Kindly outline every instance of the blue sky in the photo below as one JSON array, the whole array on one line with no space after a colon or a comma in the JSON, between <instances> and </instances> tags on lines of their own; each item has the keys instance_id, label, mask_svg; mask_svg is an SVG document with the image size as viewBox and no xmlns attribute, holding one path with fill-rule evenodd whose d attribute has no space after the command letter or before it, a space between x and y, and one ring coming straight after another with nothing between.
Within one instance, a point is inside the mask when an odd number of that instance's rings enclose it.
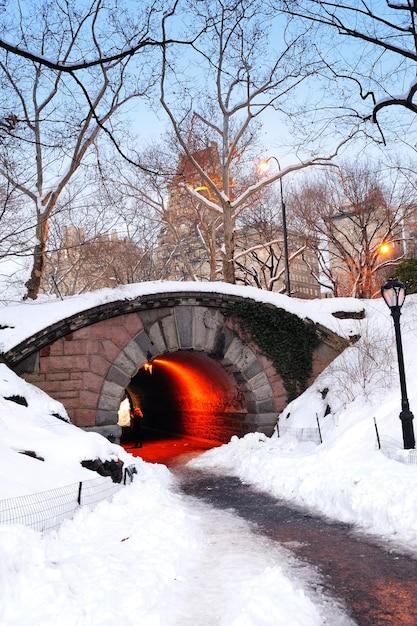
<instances>
[{"instance_id":1,"label":"blue sky","mask_svg":"<svg viewBox=\"0 0 417 626\"><path fill-rule=\"evenodd\" d=\"M388 140L388 146L378 146L369 142L357 141L350 144L344 151L342 158L348 159L395 160L401 157L414 160L415 156L414 149L407 144L415 145L415 116L396 108L381 116L382 124ZM357 87L348 81L330 82L324 79L316 78L308 80L299 92L300 97L306 104L313 102L334 106L343 96L349 106L360 108L361 112L370 111L370 104L361 102ZM284 118L271 109L262 116L263 127L261 139L266 157L275 154L285 165L297 159L293 146L294 139L292 130ZM346 68L351 67L366 74L366 64L370 62L372 49L360 42L326 34L320 41L321 50L326 60L332 61L336 60ZM157 143L170 126L166 115L156 102L153 110L144 102L137 102L127 115L133 131L138 137L139 144L147 145ZM410 79L410 69L392 74L394 60L387 55L383 55L376 64L374 69L381 79L381 88L378 87L377 97L385 96L385 87L399 94ZM183 47L178 53L180 66L186 67L188 72L194 67L195 81L202 83L199 67L195 65L194 53ZM271 49L279 47L283 34L283 20L276 17L272 20L265 20L266 27L271 27L270 39ZM337 143L336 133L339 129L342 137L343 132L336 122L319 148L321 154L330 152ZM399 124L402 133L393 140L391 130ZM368 125L368 132L375 132L375 126ZM386 6L381 0L376 0L375 5ZM389 80L384 81L384 75L390 74ZM364 77L364 85L369 86Z\"/></svg>"}]
</instances>

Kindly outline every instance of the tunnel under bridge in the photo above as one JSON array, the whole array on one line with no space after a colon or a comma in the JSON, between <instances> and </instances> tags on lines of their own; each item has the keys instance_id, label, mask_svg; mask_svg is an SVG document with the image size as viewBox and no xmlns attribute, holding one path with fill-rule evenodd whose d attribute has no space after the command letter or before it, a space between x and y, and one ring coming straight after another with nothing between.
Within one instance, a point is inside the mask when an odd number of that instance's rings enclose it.
<instances>
[{"instance_id":1,"label":"tunnel under bridge","mask_svg":"<svg viewBox=\"0 0 417 626\"><path fill-rule=\"evenodd\" d=\"M118 441L121 433L118 417L120 405L126 397L131 405L138 404L143 409L145 427L227 442L233 434L240 435L256 430L271 435L278 415L288 402L288 393L280 374L256 343L247 336L227 312L236 302L245 301L243 297L218 293L179 291L174 293L145 295L134 299L106 303L80 312L46 327L4 354L5 361L29 382L33 383L64 404L73 423L87 430L93 430ZM310 383L350 342L322 326L306 321L307 325L314 327L319 339L313 355Z\"/></svg>"}]
</instances>

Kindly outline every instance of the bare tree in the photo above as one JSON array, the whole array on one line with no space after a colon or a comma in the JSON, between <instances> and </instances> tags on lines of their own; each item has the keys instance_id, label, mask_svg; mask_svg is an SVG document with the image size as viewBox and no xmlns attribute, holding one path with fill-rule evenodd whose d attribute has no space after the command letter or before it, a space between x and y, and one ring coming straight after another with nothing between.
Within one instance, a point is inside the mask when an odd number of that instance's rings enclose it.
<instances>
[{"instance_id":1,"label":"bare tree","mask_svg":"<svg viewBox=\"0 0 417 626\"><path fill-rule=\"evenodd\" d=\"M53 0L42 0L48 12L56 10L61 13L61 22L68 23L70 31L78 40L78 45L74 46L70 54L66 54L65 47L54 52L54 56L47 56L45 47L38 41L27 42L25 38L19 37L19 43L14 43L7 37L16 38L16 13L20 13L20 23L25 12L32 13L32 3L23 1L5 0L9 9L5 14L13 16L10 20L4 19L0 26L3 38L0 37L0 50L13 57L28 61L72 79L87 102L95 122L106 135L119 155L129 163L146 170L146 164L132 159L129 153L115 135L111 126L96 113L94 98L90 88L90 80L85 81L86 71L123 64L134 64L138 76L141 72L143 54L172 45L181 46L191 46L198 39L202 32L196 31L189 36L183 37L179 34L178 8L180 0L160 3L153 0L143 2L140 11L127 0L117 0L108 6L101 0L90 0L90 4L76 3L63 5ZM0 135L13 133L19 120L15 114L6 112L0 120ZM177 36L169 36L166 31L171 30L171 21ZM84 48L79 43L83 39L87 42ZM202 23L202 31L206 30L206 23ZM92 58L86 58L92 53Z\"/></svg>"},{"instance_id":2,"label":"bare tree","mask_svg":"<svg viewBox=\"0 0 417 626\"><path fill-rule=\"evenodd\" d=\"M285 268L283 265L283 242L281 238L258 244L236 253L234 259L237 271L237 281L249 286L253 286L270 291L274 291L275 285L282 280L285 274ZM299 257L302 257L303 253L307 248L307 243L300 247L288 257L289 264ZM279 293L285 293L286 288L285 284L279 288Z\"/></svg>"},{"instance_id":3,"label":"bare tree","mask_svg":"<svg viewBox=\"0 0 417 626\"><path fill-rule=\"evenodd\" d=\"M366 166L345 166L337 170L333 170L312 182L306 182L293 194L291 202L292 208L298 219L298 226L302 232L310 234L309 246L313 246L319 259L321 272L316 276L317 281L331 289L336 296L346 295L369 298L379 294L381 274L385 269L399 262L403 257L403 220L414 204L414 192L399 174L390 186L383 183L381 173Z\"/></svg>"},{"instance_id":4,"label":"bare tree","mask_svg":"<svg viewBox=\"0 0 417 626\"><path fill-rule=\"evenodd\" d=\"M14 43L6 38L9 33L7 25L3 24L3 35L0 39L0 49L12 55L25 59L49 69L62 73L75 75L83 70L114 63L138 54L146 48L159 47L175 44L192 44L194 39L189 40L176 37L172 37L162 40L159 33L152 33L152 24L155 16L165 21L175 15L179 2L175 0L161 13L161 9L155 2L144 8L145 20L136 18L136 12L129 11L129 4L119 1L114 3L114 11L109 13L109 9L102 0L93 0L83 8L71 11L70 3L61 7L62 14L72 20L78 11L80 17L75 27L81 30L92 29L93 32L107 31L110 21L119 26L123 23L123 28L117 28L112 34L118 37L106 37L100 50L94 49L95 57L85 59L84 53L74 58L69 58L62 49L56 59L47 56L44 48L35 46L29 50L28 43L18 36L18 43ZM12 2L8 2L8 8L12 14L17 8ZM130 29L125 27L130 22ZM50 2L49 9L53 6Z\"/></svg>"},{"instance_id":5,"label":"bare tree","mask_svg":"<svg viewBox=\"0 0 417 626\"><path fill-rule=\"evenodd\" d=\"M280 0L272 3L275 8L303 21L315 24L334 32L339 45L333 46L333 52L351 40L349 54L327 57L328 67L332 76L344 78L355 85L362 100L370 102L370 107L363 117L377 123L380 112L391 107L402 107L413 113L417 113L415 69L417 58L417 13L416 2L409 0L383 0L379 2L358 2L354 0L347 0L340 2L333 0Z\"/></svg>"},{"instance_id":6,"label":"bare tree","mask_svg":"<svg viewBox=\"0 0 417 626\"><path fill-rule=\"evenodd\" d=\"M41 284L41 292L54 293L59 296L70 295L104 287L110 287L157 278L153 265L153 252L156 234L155 226L148 218L147 212L125 195L118 178L113 171L114 160L106 164L101 160L100 177L94 176L90 180L84 176L79 176L71 181L63 192L58 202L56 210L51 218L45 271Z\"/></svg>"},{"instance_id":7,"label":"bare tree","mask_svg":"<svg viewBox=\"0 0 417 626\"><path fill-rule=\"evenodd\" d=\"M254 196L251 203L240 216L236 233L236 249L234 258L236 269L236 281L263 289L284 293L286 289L285 280L284 247L282 221L281 193L277 195L275 189L271 186ZM307 249L304 235L290 228L287 244L289 251L289 264L291 265L298 260ZM287 220L289 226L291 220Z\"/></svg>"},{"instance_id":8,"label":"bare tree","mask_svg":"<svg viewBox=\"0 0 417 626\"><path fill-rule=\"evenodd\" d=\"M338 403L346 404L353 401L359 397L368 398L375 397L375 392L383 393L392 383L394 372L392 355L394 350L392 334L387 336L381 328L371 324L368 320L362 320L361 325L361 337L357 342L347 348L327 369L332 396L336 399Z\"/></svg>"},{"instance_id":9,"label":"bare tree","mask_svg":"<svg viewBox=\"0 0 417 626\"><path fill-rule=\"evenodd\" d=\"M66 226L62 234L62 240L57 243L57 249L49 252L46 267L44 285L45 291L62 296L71 295L106 287L113 287L142 281L149 278L152 266L152 257L149 250L140 248L135 242L126 236L122 237L116 231L87 238L84 228Z\"/></svg>"},{"instance_id":10,"label":"bare tree","mask_svg":"<svg viewBox=\"0 0 417 626\"><path fill-rule=\"evenodd\" d=\"M56 209L59 198L82 164L91 169L97 155L99 135L105 124L112 122L112 132L116 134L115 116L122 106L136 97L144 95L154 79L142 51L144 61L139 78L130 72L131 57L125 57L85 70L82 77L83 87L77 89L71 79L60 70L51 70L36 61L28 63L17 56L3 54L0 58L0 70L5 87L1 94L3 110L13 111L13 119L17 118L16 129L4 138L0 152L0 176L25 199L28 214L35 215L35 240L31 275L26 284L28 298L37 298L45 264L50 219ZM116 12L107 32L97 29L96 20L102 2L93 2L85 13L68 4L42 2L35 20L27 11L20 14L19 37L26 49L32 45L50 58L61 59L66 62L90 47L101 59L103 41L121 26ZM149 19L145 12L143 16L142 37L149 27ZM85 25L89 19L91 29L86 40ZM83 98L88 87L89 101Z\"/></svg>"},{"instance_id":11,"label":"bare tree","mask_svg":"<svg viewBox=\"0 0 417 626\"><path fill-rule=\"evenodd\" d=\"M196 56L190 64L197 63L204 81L192 81L172 70L175 61L167 48L163 48L163 67L161 79L161 103L170 120L178 145L195 174L181 183L184 193L212 216L209 221L211 232L215 231L215 236L211 235L210 241L222 264L221 278L232 283L236 280L235 235L239 217L254 196L280 178L314 165L327 164L336 153L324 157L312 156L276 171L261 179L255 172L255 153L251 150L253 134L262 115L268 108L284 114L294 113L294 103L291 97L299 85L315 74L319 66L312 56L305 33L292 37L284 28L281 47L275 54L272 63L266 51L265 24L261 24L256 17L262 13L262 3L245 0L234 2L222 2L218 0L209 0L201 4L201 14L196 13L196 18L209 17L209 25L205 33L193 46ZM211 171L197 156L201 150L207 150L214 143L218 148L218 167ZM180 102L177 96L179 89L183 96ZM193 184L198 177L198 185Z\"/></svg>"},{"instance_id":12,"label":"bare tree","mask_svg":"<svg viewBox=\"0 0 417 626\"><path fill-rule=\"evenodd\" d=\"M123 167L118 171L117 178L123 185L123 197L132 197L139 215L159 231L155 248L155 264L159 278L183 280L216 280L222 277L222 260L220 252L222 227L220 215L187 193L185 185L191 185L207 198L212 199L207 186L199 184L199 177L185 155L179 154L177 162L163 156L175 152L175 144L171 150L160 147L145 157L151 168L165 173L158 176L153 176ZM235 255L233 260L235 265L237 282L270 290L279 288L282 292L283 264L283 238L279 202L272 192L272 187L266 187L252 196L236 222L235 233ZM212 178L219 180L219 160L217 146L212 144L206 148L193 152L193 156ZM306 249L305 238L294 232L290 237L290 262L295 261Z\"/></svg>"}]
</instances>

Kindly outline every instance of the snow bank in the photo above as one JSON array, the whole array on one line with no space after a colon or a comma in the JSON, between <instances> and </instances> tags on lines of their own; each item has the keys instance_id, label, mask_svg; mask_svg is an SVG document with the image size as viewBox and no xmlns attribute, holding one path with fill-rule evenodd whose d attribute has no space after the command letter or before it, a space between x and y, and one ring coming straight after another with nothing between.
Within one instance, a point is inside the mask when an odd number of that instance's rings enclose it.
<instances>
[{"instance_id":1,"label":"snow bank","mask_svg":"<svg viewBox=\"0 0 417 626\"><path fill-rule=\"evenodd\" d=\"M96 433L85 432L69 423L67 414L62 404L54 400L41 390L25 382L4 365L0 363L0 499L33 493L72 483L97 477L96 473L86 469L79 464L81 460L98 458L104 461L118 458L130 464L132 458L121 447L110 443L107 439ZM32 451L44 461L22 454L21 451ZM27 406L16 403L23 400L27 402Z\"/></svg>"},{"instance_id":2,"label":"snow bank","mask_svg":"<svg viewBox=\"0 0 417 626\"><path fill-rule=\"evenodd\" d=\"M131 486L118 492L113 503L102 502L92 512L82 508L73 520L64 523L58 532L44 535L20 526L0 526L0 552L2 556L0 564L0 623L5 626L26 624L72 626L76 624L106 625L125 624L156 625L165 623L157 619L158 612L169 614L164 594L175 581L185 550L191 546L190 529L193 525L187 521L184 510L178 505L177 497L167 489L171 481L168 470L161 466L148 466L142 462L140 474Z\"/></svg>"},{"instance_id":3,"label":"snow bank","mask_svg":"<svg viewBox=\"0 0 417 626\"><path fill-rule=\"evenodd\" d=\"M127 285L113 289L107 288L81 295L68 297L58 301L55 297L43 297L38 301L6 306L0 309L0 344L0 351L5 352L49 325L96 306L116 301L137 299L146 295L177 292L202 292L234 295L253 299L260 302L269 303L293 313L303 319L308 318L314 322L319 323L340 335L347 338L358 333L359 324L353 320L341 320L332 316L332 312L339 311L359 312L363 307L361 301L349 298L306 300L288 297L284 295L257 289L220 282L192 282L154 281Z\"/></svg>"},{"instance_id":4,"label":"snow bank","mask_svg":"<svg viewBox=\"0 0 417 626\"><path fill-rule=\"evenodd\" d=\"M402 445L401 423L398 417L401 406L392 320L385 304L381 301L360 302L365 306L367 317L361 340L341 354L317 379L305 393L288 405L280 417L280 439L275 435L271 438L258 434L250 434L240 440L234 436L229 444L208 452L190 463L196 466L221 468L266 491L317 511L332 518L359 525L369 532L384 536L417 550L417 465L407 465L390 459L377 449L373 417L377 421L383 445L389 437L399 449ZM417 410L417 296L409 296L403 308L402 323L405 359L411 409ZM324 443L318 446L311 442L299 442L295 432L289 429L317 428L316 415L320 418Z\"/></svg>"},{"instance_id":5,"label":"snow bank","mask_svg":"<svg viewBox=\"0 0 417 626\"><path fill-rule=\"evenodd\" d=\"M295 587L291 580L285 577L282 570L279 566L267 568L263 572L249 581L233 598L232 604L221 620L220 626L267 626L271 625L278 626L302 626L323 625L323 618L317 607L306 594L303 589Z\"/></svg>"},{"instance_id":6,"label":"snow bank","mask_svg":"<svg viewBox=\"0 0 417 626\"><path fill-rule=\"evenodd\" d=\"M176 493L172 476L164 466L147 464L138 460L138 474L133 484L115 495L112 502L102 502L92 512L82 508L73 520L65 522L58 531L42 535L23 527L0 527L0 623L4 626L21 626L28 623L45 626L71 626L75 624L95 626L138 626L331 626L352 624L337 605L330 606L318 589L316 572L291 560L285 551L270 541L253 534L247 524L229 512L219 511Z\"/></svg>"}]
</instances>

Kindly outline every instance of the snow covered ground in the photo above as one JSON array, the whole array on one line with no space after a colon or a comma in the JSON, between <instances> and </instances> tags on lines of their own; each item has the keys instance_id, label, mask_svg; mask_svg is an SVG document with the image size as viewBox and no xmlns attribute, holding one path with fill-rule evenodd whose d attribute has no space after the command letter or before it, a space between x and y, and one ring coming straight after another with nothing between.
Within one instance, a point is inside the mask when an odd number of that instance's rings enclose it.
<instances>
[{"instance_id":1,"label":"snow covered ground","mask_svg":"<svg viewBox=\"0 0 417 626\"><path fill-rule=\"evenodd\" d=\"M229 512L221 512L180 493L172 474L163 466L147 464L137 459L138 474L133 484L91 510L86 506L57 530L43 534L21 526L0 526L0 625L5 626L113 626L119 624L150 626L345 626L352 624L341 608L320 593L319 575L269 540L252 533L250 526ZM382 301L332 303L333 309L366 310L366 322L344 321L344 336L361 328L362 340L345 351L280 417L280 438L251 434L208 452L190 463L234 474L266 491L390 539L417 552L417 465L407 465L391 459L377 450L373 419L377 420L383 443L391 437L401 454L400 396L391 317ZM65 408L0 364L0 498L15 496L97 476L79 465L82 458L118 459L131 463L132 457L99 435L80 431L66 421ZM401 319L411 408L417 410L417 295L407 298ZM316 428L316 413L321 421L324 444L297 441L298 428ZM23 450L34 450L45 462L18 453ZM16 395L26 399L28 406L16 403Z\"/></svg>"},{"instance_id":2,"label":"snow covered ground","mask_svg":"<svg viewBox=\"0 0 417 626\"><path fill-rule=\"evenodd\" d=\"M399 413L401 405L392 318L383 300L361 301L366 310L366 322L362 322L362 337L358 343L346 350L326 369L306 392L286 407L279 420L280 436L269 438L259 434L250 434L242 439L233 438L229 444L210 451L191 462L195 467L221 469L278 497L282 497L338 520L354 523L367 531L385 537L417 552L417 454L401 452L402 434ZM408 297L403 308L402 321L403 338L410 404L417 414L417 295ZM299 442L297 429L317 427L316 414L320 419L324 443ZM384 449L391 454L396 446L397 457L410 457L416 464L404 464L390 458L377 449L373 417L377 421Z\"/></svg>"},{"instance_id":3,"label":"snow covered ground","mask_svg":"<svg viewBox=\"0 0 417 626\"><path fill-rule=\"evenodd\" d=\"M319 592L320 581L316 572L297 562L287 551L252 533L249 525L228 512L220 512L187 496L180 496L174 478L165 466L148 464L131 456L96 433L86 433L70 424L64 407L40 390L19 378L4 365L0 365L0 499L29 494L97 477L95 473L81 467L82 459L121 459L129 464L135 461L138 472L132 485L122 489L109 501L103 501L94 507L85 506L55 530L43 534L22 525L0 524L0 626L113 626L117 624L148 626L348 626L352 623L341 607ZM22 451L32 451L43 460L24 455Z\"/></svg>"},{"instance_id":4,"label":"snow covered ground","mask_svg":"<svg viewBox=\"0 0 417 626\"><path fill-rule=\"evenodd\" d=\"M8 498L21 495L30 494L84 480L94 479L98 477L98 473L82 468L80 460L99 459L103 461L120 459L128 464L133 460L121 447L110 443L107 439L96 433L83 431L68 422L68 416L63 405L49 397L46 393L24 381L3 364L0 364L0 498ZM21 453L24 451L35 452L38 457L42 457L44 462ZM27 406L17 403L25 401Z\"/></svg>"},{"instance_id":5,"label":"snow covered ground","mask_svg":"<svg viewBox=\"0 0 417 626\"><path fill-rule=\"evenodd\" d=\"M138 477L132 485L116 494L112 502L103 502L92 511L83 508L73 520L65 522L58 531L42 535L21 526L0 527L0 623L4 626L113 626L120 624L132 626L348 626L352 623L342 610L317 590L320 581L315 571L299 563L282 548L278 548L270 541L252 534L249 526L228 512L217 511L177 492L172 475L164 466L147 464L138 460Z\"/></svg>"}]
</instances>

